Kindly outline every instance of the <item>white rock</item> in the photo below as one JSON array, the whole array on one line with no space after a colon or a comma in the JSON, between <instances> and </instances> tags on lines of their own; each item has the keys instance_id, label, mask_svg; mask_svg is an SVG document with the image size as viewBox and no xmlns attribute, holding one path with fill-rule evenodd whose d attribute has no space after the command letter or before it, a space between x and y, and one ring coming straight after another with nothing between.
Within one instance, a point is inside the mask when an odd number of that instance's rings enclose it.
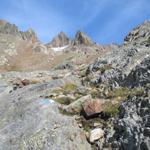
<instances>
[{"instance_id":1,"label":"white rock","mask_svg":"<svg viewBox=\"0 0 150 150\"><path fill-rule=\"evenodd\" d=\"M89 139L91 143L92 143L97 140L103 137L104 136L104 132L101 128L97 128L95 129L90 132L90 136Z\"/></svg>"}]
</instances>

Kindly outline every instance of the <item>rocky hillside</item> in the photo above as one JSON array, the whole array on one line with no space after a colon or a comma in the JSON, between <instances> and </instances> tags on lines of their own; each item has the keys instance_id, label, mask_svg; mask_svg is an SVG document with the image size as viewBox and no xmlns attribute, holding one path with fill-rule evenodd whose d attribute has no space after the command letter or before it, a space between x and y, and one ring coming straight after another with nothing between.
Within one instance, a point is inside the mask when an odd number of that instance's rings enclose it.
<instances>
[{"instance_id":1,"label":"rocky hillside","mask_svg":"<svg viewBox=\"0 0 150 150\"><path fill-rule=\"evenodd\" d=\"M36 150L125 150L150 150L150 21L147 21L130 32L126 37L122 45L111 45L103 46L96 44L83 32L78 31L73 40L62 32L52 39L52 41L45 45L39 41L34 31L30 30L25 32L19 31L17 27L5 21L0 21L0 79L0 149L5 150L27 150L31 149Z\"/></svg>"},{"instance_id":2,"label":"rocky hillside","mask_svg":"<svg viewBox=\"0 0 150 150\"><path fill-rule=\"evenodd\" d=\"M106 52L111 50L112 46L102 46L94 44L90 38L83 33L81 32L77 32L75 39L71 40L65 33L61 32L55 37L52 40L52 41L47 44L42 44L38 38L35 32L31 29L28 29L30 30L24 32L19 30L17 26L13 24L8 23L7 21L1 20L0 23L0 71L25 71L44 70L48 70L57 66L58 65L60 65L62 61L66 61L75 65L78 65L92 61L100 54L106 53Z\"/></svg>"}]
</instances>

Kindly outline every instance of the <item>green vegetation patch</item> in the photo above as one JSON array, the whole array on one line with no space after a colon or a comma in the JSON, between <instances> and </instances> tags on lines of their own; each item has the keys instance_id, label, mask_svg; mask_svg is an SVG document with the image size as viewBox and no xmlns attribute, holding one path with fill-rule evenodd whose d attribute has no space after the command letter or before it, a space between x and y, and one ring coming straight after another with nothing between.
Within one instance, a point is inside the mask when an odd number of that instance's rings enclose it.
<instances>
[{"instance_id":1,"label":"green vegetation patch","mask_svg":"<svg viewBox=\"0 0 150 150\"><path fill-rule=\"evenodd\" d=\"M142 88L136 88L132 89L126 88L119 88L115 89L109 92L108 97L110 98L114 98L118 97L125 98L137 96L142 96L144 93L144 89Z\"/></svg>"},{"instance_id":2,"label":"green vegetation patch","mask_svg":"<svg viewBox=\"0 0 150 150\"><path fill-rule=\"evenodd\" d=\"M70 83L66 84L63 88L63 90L68 92L75 91L77 88L78 87L74 84L71 83L69 84Z\"/></svg>"},{"instance_id":3,"label":"green vegetation patch","mask_svg":"<svg viewBox=\"0 0 150 150\"><path fill-rule=\"evenodd\" d=\"M104 112L103 110L104 114L105 114L111 117L112 117L118 114L119 110L119 107L121 103L122 102L126 100L128 100L128 98L131 98L135 96L140 96L144 95L144 89L142 88L136 88L132 89L126 88L117 88L119 89L114 89L114 90L109 92L109 95L108 95L110 99L109 101L104 103Z\"/></svg>"},{"instance_id":4,"label":"green vegetation patch","mask_svg":"<svg viewBox=\"0 0 150 150\"><path fill-rule=\"evenodd\" d=\"M54 100L59 103L61 104L68 105L74 101L74 99L69 98L71 97L67 97L63 96L65 97L59 97L55 99Z\"/></svg>"},{"instance_id":5,"label":"green vegetation patch","mask_svg":"<svg viewBox=\"0 0 150 150\"><path fill-rule=\"evenodd\" d=\"M103 113L108 116L111 117L112 117L116 116L119 112L119 108L120 104L116 102L117 103L113 103L110 99L110 101L104 103L104 109Z\"/></svg>"}]
</instances>

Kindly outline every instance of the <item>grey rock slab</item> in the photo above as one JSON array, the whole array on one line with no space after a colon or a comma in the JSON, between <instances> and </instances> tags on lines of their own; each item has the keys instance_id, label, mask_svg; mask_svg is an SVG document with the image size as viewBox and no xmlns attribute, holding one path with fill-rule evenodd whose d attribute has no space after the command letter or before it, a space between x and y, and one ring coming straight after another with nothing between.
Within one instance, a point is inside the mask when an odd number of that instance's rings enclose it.
<instances>
[{"instance_id":1,"label":"grey rock slab","mask_svg":"<svg viewBox=\"0 0 150 150\"><path fill-rule=\"evenodd\" d=\"M31 149L36 150L64 150L68 149L75 150L83 150L85 149L90 150L91 148L87 141L85 136L81 129L79 129L77 124L74 118L72 117L65 116L60 113L58 108L59 104L50 99L41 98L40 95L45 93L48 89L57 86L53 83L40 84L32 86L27 86L12 92L13 93L6 94L0 97L0 150L15 150L19 149L23 150L27 150Z\"/></svg>"}]
</instances>

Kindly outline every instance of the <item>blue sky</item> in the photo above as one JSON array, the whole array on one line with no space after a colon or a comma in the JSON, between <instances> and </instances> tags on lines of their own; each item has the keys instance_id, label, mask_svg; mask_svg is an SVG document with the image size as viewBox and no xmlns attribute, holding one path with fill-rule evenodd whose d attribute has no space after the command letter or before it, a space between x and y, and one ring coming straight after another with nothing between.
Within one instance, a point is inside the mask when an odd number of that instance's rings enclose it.
<instances>
[{"instance_id":1,"label":"blue sky","mask_svg":"<svg viewBox=\"0 0 150 150\"><path fill-rule=\"evenodd\" d=\"M77 30L81 30L87 33L95 42L104 44L113 43L122 43L125 36L130 31L135 27L140 24L146 20L150 19L150 0L1 0L0 11L0 19L4 19L8 21L17 25L23 31L29 28L33 28L37 34L41 41L45 43L50 41L58 32L63 31L69 36L72 37L74 36Z\"/></svg>"}]
</instances>

